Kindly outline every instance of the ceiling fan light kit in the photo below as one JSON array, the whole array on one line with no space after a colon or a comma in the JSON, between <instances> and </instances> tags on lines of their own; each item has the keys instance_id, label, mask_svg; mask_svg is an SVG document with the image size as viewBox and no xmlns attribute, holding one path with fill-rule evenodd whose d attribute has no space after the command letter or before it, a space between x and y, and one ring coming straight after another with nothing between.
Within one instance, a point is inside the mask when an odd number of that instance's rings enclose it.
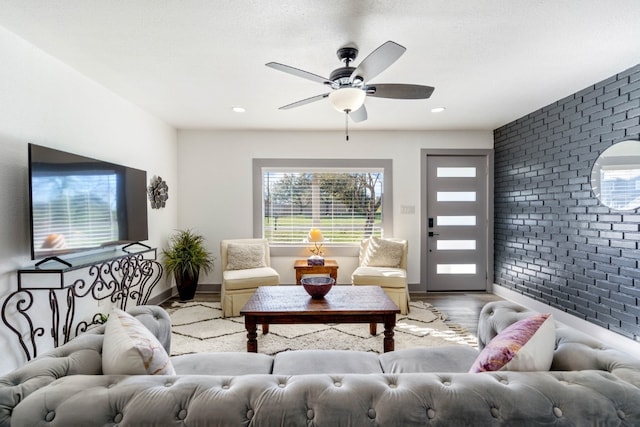
<instances>
[{"instance_id":1,"label":"ceiling fan light kit","mask_svg":"<svg viewBox=\"0 0 640 427\"><path fill-rule=\"evenodd\" d=\"M364 105L366 94L362 89L351 87L344 87L334 91L329 94L329 99L333 107L340 112L352 112L357 110Z\"/></svg>"}]
</instances>

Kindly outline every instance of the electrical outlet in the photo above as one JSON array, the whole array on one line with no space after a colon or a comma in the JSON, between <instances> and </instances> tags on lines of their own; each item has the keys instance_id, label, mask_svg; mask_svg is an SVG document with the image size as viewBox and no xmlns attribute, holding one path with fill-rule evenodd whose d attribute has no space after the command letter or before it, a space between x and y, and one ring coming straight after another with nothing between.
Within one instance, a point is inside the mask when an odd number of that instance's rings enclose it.
<instances>
[{"instance_id":1,"label":"electrical outlet","mask_svg":"<svg viewBox=\"0 0 640 427\"><path fill-rule=\"evenodd\" d=\"M399 213L404 214L411 215L415 214L415 206L413 205L401 205L401 212Z\"/></svg>"}]
</instances>

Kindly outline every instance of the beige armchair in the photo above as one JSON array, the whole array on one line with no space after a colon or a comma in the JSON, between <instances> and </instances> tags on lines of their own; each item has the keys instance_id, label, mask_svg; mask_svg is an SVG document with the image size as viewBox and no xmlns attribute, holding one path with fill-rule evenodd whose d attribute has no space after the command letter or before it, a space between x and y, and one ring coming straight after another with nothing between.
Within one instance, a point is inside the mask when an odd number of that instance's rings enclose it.
<instances>
[{"instance_id":1,"label":"beige armchair","mask_svg":"<svg viewBox=\"0 0 640 427\"><path fill-rule=\"evenodd\" d=\"M352 285L374 285L381 286L390 299L396 303L400 309L402 314L407 314L409 310L409 295L406 276L408 245L407 240L393 239L382 239L371 237L361 241L359 256L359 266L352 274Z\"/></svg>"},{"instance_id":2,"label":"beige armchair","mask_svg":"<svg viewBox=\"0 0 640 427\"><path fill-rule=\"evenodd\" d=\"M240 316L240 310L253 294L258 286L279 285L280 277L277 271L270 266L270 253L268 241L264 239L236 239L232 240L222 240L220 246L222 268L221 303L223 317Z\"/></svg>"}]
</instances>

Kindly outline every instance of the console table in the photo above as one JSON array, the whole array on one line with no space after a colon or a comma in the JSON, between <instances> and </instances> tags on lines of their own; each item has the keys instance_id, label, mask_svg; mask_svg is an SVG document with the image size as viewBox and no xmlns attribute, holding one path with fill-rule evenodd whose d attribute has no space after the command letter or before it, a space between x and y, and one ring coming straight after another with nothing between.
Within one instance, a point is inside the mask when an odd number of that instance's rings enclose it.
<instances>
[{"instance_id":1,"label":"console table","mask_svg":"<svg viewBox=\"0 0 640 427\"><path fill-rule=\"evenodd\" d=\"M162 265L156 261L156 249L145 247L145 249L130 252L119 250L85 256L72 259L73 265L63 262L61 266L56 259L17 271L18 289L8 296L3 303L1 314L4 324L17 335L20 344L29 361L38 355L36 338L44 335L46 329L35 324L29 310L34 308L35 293L46 292L51 313L51 327L50 332L55 347L68 341L79 333L86 331L89 326L104 323L104 315L98 312L89 320L82 320L73 328L76 312L77 298L89 297L95 301L108 300L120 309L126 310L128 304L142 305L147 303L153 289L162 276ZM63 313L64 323L60 325L62 312L57 294L63 294L67 303Z\"/></svg>"},{"instance_id":2,"label":"console table","mask_svg":"<svg viewBox=\"0 0 640 427\"><path fill-rule=\"evenodd\" d=\"M300 285L303 275L310 274L328 274L337 284L337 274L339 266L335 260L325 260L324 265L308 265L307 260L306 259L302 260L296 260L294 264L294 268L296 273L296 284Z\"/></svg>"}]
</instances>

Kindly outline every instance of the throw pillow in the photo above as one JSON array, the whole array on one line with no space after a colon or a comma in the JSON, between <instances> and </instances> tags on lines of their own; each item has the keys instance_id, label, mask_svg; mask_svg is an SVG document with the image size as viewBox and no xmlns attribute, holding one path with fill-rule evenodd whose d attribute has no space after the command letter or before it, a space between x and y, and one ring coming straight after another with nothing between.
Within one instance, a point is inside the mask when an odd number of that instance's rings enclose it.
<instances>
[{"instance_id":1,"label":"throw pillow","mask_svg":"<svg viewBox=\"0 0 640 427\"><path fill-rule=\"evenodd\" d=\"M226 270L242 270L246 269L266 267L264 246L261 244L237 244L229 243L227 246L227 263Z\"/></svg>"},{"instance_id":2,"label":"throw pillow","mask_svg":"<svg viewBox=\"0 0 640 427\"><path fill-rule=\"evenodd\" d=\"M538 314L516 322L506 328L489 342L476 359L469 372L479 372L505 370L518 371L548 371L552 362L555 345L555 325L551 314Z\"/></svg>"},{"instance_id":3,"label":"throw pillow","mask_svg":"<svg viewBox=\"0 0 640 427\"><path fill-rule=\"evenodd\" d=\"M113 308L107 320L104 335L102 358L103 374L136 375L175 375L175 371L168 355L163 346L151 332L139 321L129 314L117 308Z\"/></svg>"},{"instance_id":4,"label":"throw pillow","mask_svg":"<svg viewBox=\"0 0 640 427\"><path fill-rule=\"evenodd\" d=\"M379 238L375 237L371 237L368 246L363 262L364 266L377 267L399 267L404 251L404 243Z\"/></svg>"}]
</instances>

